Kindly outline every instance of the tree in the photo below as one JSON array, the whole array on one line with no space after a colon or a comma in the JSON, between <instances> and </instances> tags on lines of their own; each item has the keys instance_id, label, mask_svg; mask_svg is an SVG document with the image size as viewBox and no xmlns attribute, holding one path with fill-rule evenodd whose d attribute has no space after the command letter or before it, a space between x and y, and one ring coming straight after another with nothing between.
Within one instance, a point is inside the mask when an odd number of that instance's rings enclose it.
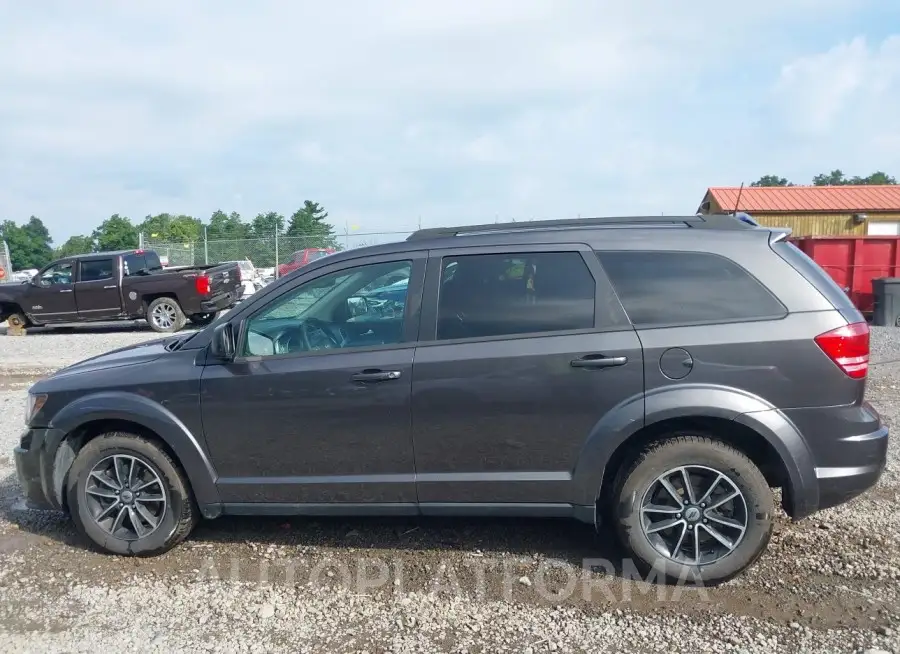
<instances>
[{"instance_id":1,"label":"tree","mask_svg":"<svg viewBox=\"0 0 900 654\"><path fill-rule=\"evenodd\" d=\"M207 238L210 240L235 240L248 238L249 234L249 226L242 222L241 216L236 212L228 214L221 210L217 210L211 215L207 229Z\"/></svg>"},{"instance_id":2,"label":"tree","mask_svg":"<svg viewBox=\"0 0 900 654\"><path fill-rule=\"evenodd\" d=\"M284 235L285 220L284 216L275 212L270 211L266 213L260 213L254 218L250 227L250 232L249 236L253 238L261 238L274 237L276 229L277 228L279 235Z\"/></svg>"},{"instance_id":3,"label":"tree","mask_svg":"<svg viewBox=\"0 0 900 654\"><path fill-rule=\"evenodd\" d=\"M118 214L113 214L110 218L106 219L100 226L93 231L92 236L97 251L105 251L138 248L138 231L127 217L123 217Z\"/></svg>"},{"instance_id":4,"label":"tree","mask_svg":"<svg viewBox=\"0 0 900 654\"><path fill-rule=\"evenodd\" d=\"M814 186L822 186L845 185L849 183L840 169L836 169L828 173L819 174L815 176L812 181Z\"/></svg>"},{"instance_id":5,"label":"tree","mask_svg":"<svg viewBox=\"0 0 900 654\"><path fill-rule=\"evenodd\" d=\"M148 216L136 227L137 231L155 242L181 242L196 241L200 239L202 232L202 224L200 220L191 216L183 215L174 215L167 213L162 213L154 216Z\"/></svg>"},{"instance_id":6,"label":"tree","mask_svg":"<svg viewBox=\"0 0 900 654\"><path fill-rule=\"evenodd\" d=\"M813 184L817 186L854 185L897 185L897 179L881 171L877 171L865 177L855 176L851 178L847 178L839 168L828 173L816 175L813 179Z\"/></svg>"},{"instance_id":7,"label":"tree","mask_svg":"<svg viewBox=\"0 0 900 654\"><path fill-rule=\"evenodd\" d=\"M92 237L81 235L77 235L71 237L61 246L55 251L55 257L59 258L93 252L94 244Z\"/></svg>"},{"instance_id":8,"label":"tree","mask_svg":"<svg viewBox=\"0 0 900 654\"><path fill-rule=\"evenodd\" d=\"M306 200L304 205L292 214L286 234L288 236L305 237L306 241L304 247L334 248L337 244L332 226L325 221L329 215L319 203Z\"/></svg>"},{"instance_id":9,"label":"tree","mask_svg":"<svg viewBox=\"0 0 900 654\"><path fill-rule=\"evenodd\" d=\"M6 241L9 248L12 267L16 270L42 267L51 261L53 257L52 240L46 227L38 217L31 216L26 224L20 226L10 220L4 221L0 226L0 238Z\"/></svg>"},{"instance_id":10,"label":"tree","mask_svg":"<svg viewBox=\"0 0 900 654\"><path fill-rule=\"evenodd\" d=\"M877 171L865 178L855 176L850 181L851 184L864 185L897 185L897 179L881 171Z\"/></svg>"},{"instance_id":11,"label":"tree","mask_svg":"<svg viewBox=\"0 0 900 654\"><path fill-rule=\"evenodd\" d=\"M783 187L794 186L794 184L790 182L785 178L772 175L764 175L758 180L750 184L751 187Z\"/></svg>"}]
</instances>

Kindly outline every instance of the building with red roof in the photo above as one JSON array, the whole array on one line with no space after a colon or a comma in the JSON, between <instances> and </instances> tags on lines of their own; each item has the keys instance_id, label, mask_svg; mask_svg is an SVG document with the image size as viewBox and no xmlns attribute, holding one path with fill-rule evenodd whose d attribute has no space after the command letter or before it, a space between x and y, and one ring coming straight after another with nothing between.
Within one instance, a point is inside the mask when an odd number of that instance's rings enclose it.
<instances>
[{"instance_id":1,"label":"building with red roof","mask_svg":"<svg viewBox=\"0 0 900 654\"><path fill-rule=\"evenodd\" d=\"M703 214L740 211L748 213L763 226L792 228L794 236L853 235L900 235L900 185L838 185L830 186L744 187L709 187L697 212Z\"/></svg>"}]
</instances>

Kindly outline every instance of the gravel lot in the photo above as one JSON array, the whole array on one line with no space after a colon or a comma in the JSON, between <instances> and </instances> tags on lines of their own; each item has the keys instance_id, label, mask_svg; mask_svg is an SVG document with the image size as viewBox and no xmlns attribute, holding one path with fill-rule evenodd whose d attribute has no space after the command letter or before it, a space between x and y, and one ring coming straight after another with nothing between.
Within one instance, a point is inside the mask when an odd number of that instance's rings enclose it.
<instances>
[{"instance_id":1,"label":"gravel lot","mask_svg":"<svg viewBox=\"0 0 900 654\"><path fill-rule=\"evenodd\" d=\"M21 429L24 389L45 372L110 349L157 337L144 326L119 326L16 337L0 336L0 641L4 651L85 652L104 648L127 651L460 652L900 652L900 454L893 443L887 471L877 487L856 501L795 524L780 518L768 554L744 576L716 589L678 589L629 580L629 567L583 573L584 559L622 560L609 540L574 522L533 521L305 519L222 519L202 524L184 545L156 559L124 559L98 554L84 547L62 515L24 509L10 454ZM869 395L889 423L900 426L900 329L874 329Z\"/></svg>"}]
</instances>

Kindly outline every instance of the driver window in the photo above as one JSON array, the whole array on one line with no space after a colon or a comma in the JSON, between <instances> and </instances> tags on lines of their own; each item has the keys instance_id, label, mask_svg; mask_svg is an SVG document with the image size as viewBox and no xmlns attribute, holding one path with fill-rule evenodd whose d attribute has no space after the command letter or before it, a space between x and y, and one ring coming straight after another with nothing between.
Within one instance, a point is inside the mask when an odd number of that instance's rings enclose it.
<instances>
[{"instance_id":1,"label":"driver window","mask_svg":"<svg viewBox=\"0 0 900 654\"><path fill-rule=\"evenodd\" d=\"M279 297L248 320L246 336L241 350L245 356L267 356L325 350L395 344L402 342L403 323L407 292L413 262L406 260L360 266L324 275L304 283Z\"/></svg>"},{"instance_id":2,"label":"driver window","mask_svg":"<svg viewBox=\"0 0 900 654\"><path fill-rule=\"evenodd\" d=\"M39 282L40 286L47 287L57 285L64 285L72 283L73 264L70 262L57 264L47 269L40 275Z\"/></svg>"}]
</instances>

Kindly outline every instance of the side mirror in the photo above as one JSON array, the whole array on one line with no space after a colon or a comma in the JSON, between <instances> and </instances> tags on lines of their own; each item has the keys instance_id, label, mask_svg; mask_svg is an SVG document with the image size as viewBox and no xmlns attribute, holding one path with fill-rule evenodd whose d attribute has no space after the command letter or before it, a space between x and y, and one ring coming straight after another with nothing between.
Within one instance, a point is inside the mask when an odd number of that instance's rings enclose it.
<instances>
[{"instance_id":1,"label":"side mirror","mask_svg":"<svg viewBox=\"0 0 900 654\"><path fill-rule=\"evenodd\" d=\"M347 308L349 316L353 317L365 314L369 312L369 304L367 298L359 296L354 296L347 299Z\"/></svg>"},{"instance_id":2,"label":"side mirror","mask_svg":"<svg viewBox=\"0 0 900 654\"><path fill-rule=\"evenodd\" d=\"M210 343L210 354L215 358L224 361L230 361L234 358L235 352L235 346L233 329L231 323L226 322L215 326Z\"/></svg>"}]
</instances>

